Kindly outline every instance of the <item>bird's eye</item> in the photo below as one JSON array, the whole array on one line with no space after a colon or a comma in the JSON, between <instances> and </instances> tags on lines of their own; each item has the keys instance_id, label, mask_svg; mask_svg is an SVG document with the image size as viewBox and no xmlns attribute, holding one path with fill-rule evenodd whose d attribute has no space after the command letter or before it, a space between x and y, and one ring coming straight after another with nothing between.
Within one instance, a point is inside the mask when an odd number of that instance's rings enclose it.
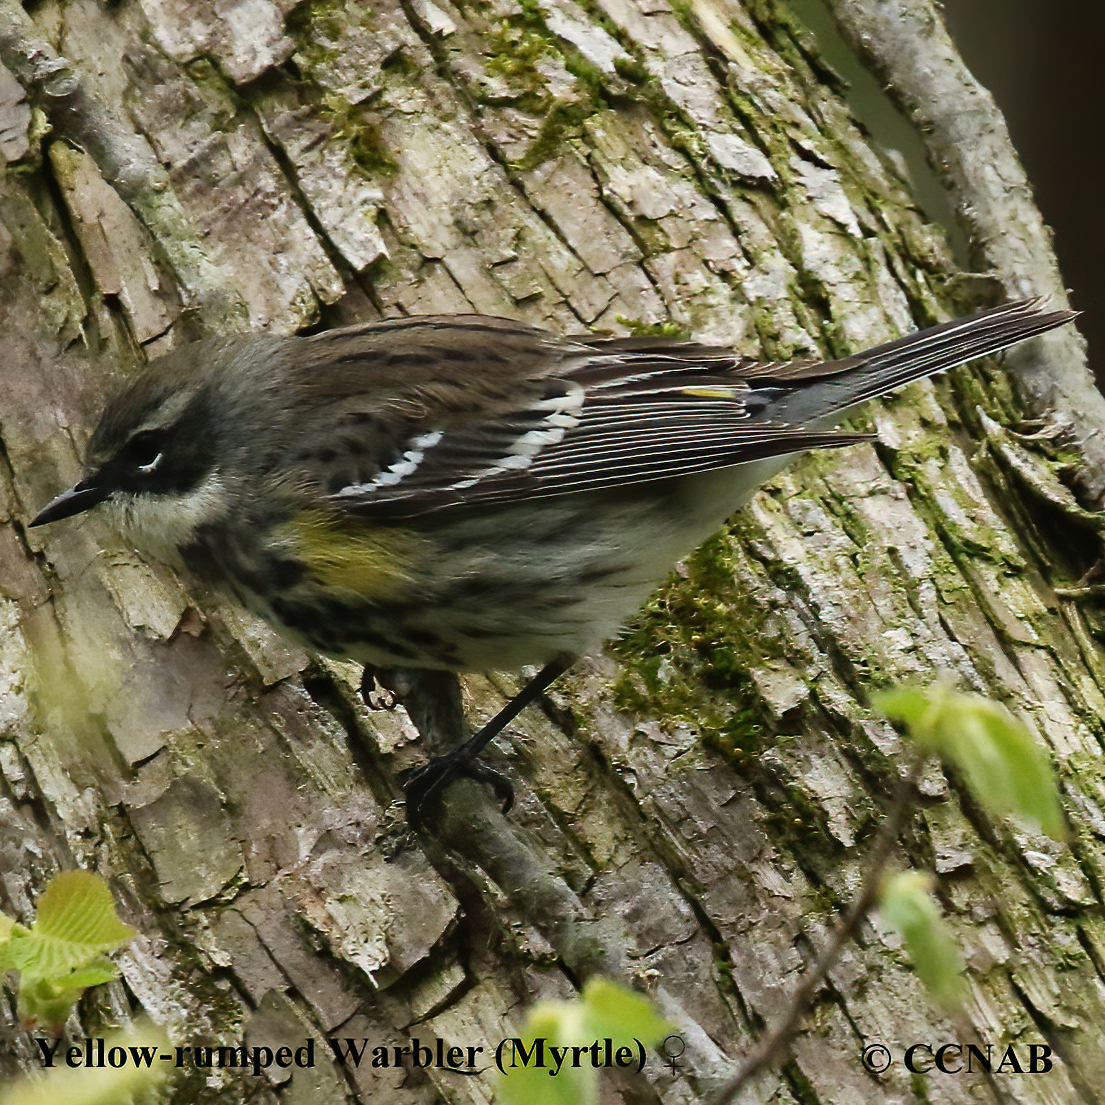
<instances>
[{"instance_id":1,"label":"bird's eye","mask_svg":"<svg viewBox=\"0 0 1105 1105\"><path fill-rule=\"evenodd\" d=\"M119 454L119 459L129 467L143 473L152 472L161 460L163 449L163 436L155 431L139 431L128 441Z\"/></svg>"}]
</instances>

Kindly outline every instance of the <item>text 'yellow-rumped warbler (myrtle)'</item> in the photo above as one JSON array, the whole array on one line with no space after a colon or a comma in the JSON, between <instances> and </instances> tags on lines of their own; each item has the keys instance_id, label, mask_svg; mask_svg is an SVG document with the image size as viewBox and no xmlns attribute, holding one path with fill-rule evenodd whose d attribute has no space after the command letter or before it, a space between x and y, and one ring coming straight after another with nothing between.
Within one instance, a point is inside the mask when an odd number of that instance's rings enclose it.
<instances>
[{"instance_id":1,"label":"text 'yellow-rumped warbler (myrtle)'","mask_svg":"<svg viewBox=\"0 0 1105 1105\"><path fill-rule=\"evenodd\" d=\"M851 407L915 380L988 354L1067 322L1075 315L1028 299L927 329L845 359L764 364L747 360L732 350L658 338L560 337L513 321L475 316L409 318L364 324L307 337L243 336L197 341L154 361L107 408L89 444L84 478L42 510L30 525L50 523L102 504L127 538L155 556L226 590L285 634L319 651L379 668L481 670L546 665L532 685L454 755L433 763L418 792L419 807L578 656L629 617L677 559L709 535L795 452L854 444L865 436L831 429Z\"/></svg>"}]
</instances>

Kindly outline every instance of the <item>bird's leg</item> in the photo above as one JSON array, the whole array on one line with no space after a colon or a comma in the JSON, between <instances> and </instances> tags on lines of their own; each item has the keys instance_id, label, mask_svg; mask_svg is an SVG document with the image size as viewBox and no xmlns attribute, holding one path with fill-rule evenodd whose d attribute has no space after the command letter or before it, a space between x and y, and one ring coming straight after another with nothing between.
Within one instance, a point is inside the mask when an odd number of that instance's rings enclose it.
<instances>
[{"instance_id":1,"label":"bird's leg","mask_svg":"<svg viewBox=\"0 0 1105 1105\"><path fill-rule=\"evenodd\" d=\"M387 692L405 708L412 722L418 730L431 754L457 748L466 738L468 730L464 719L459 681L453 672L417 669L370 669L366 667L361 686L362 697L372 693L375 685Z\"/></svg>"},{"instance_id":2,"label":"bird's leg","mask_svg":"<svg viewBox=\"0 0 1105 1105\"><path fill-rule=\"evenodd\" d=\"M476 757L525 707L535 701L573 663L572 658L560 658L545 665L494 718L470 738L454 746L451 751L435 757L409 780L405 787L408 824L417 829L421 827L425 815L453 780L460 776L468 776L490 784L502 802L504 814L513 805L513 788L506 778L478 761ZM464 728L459 682L453 673L424 671L376 672L376 678L390 688L407 709L420 733L435 735L432 743L441 746L441 735L463 735Z\"/></svg>"},{"instance_id":3,"label":"bird's leg","mask_svg":"<svg viewBox=\"0 0 1105 1105\"><path fill-rule=\"evenodd\" d=\"M513 804L513 787L506 777L477 760L465 762L458 758L468 732L463 713L459 679L454 672L405 669L366 669L361 684L362 697L372 693L377 686L389 693L396 703L403 705L431 753L448 750L432 758L428 764L415 775L415 780L438 765L455 765L449 779L463 775L489 784L506 810ZM407 792L408 820L413 828L419 828L422 822L416 813L412 818L408 783Z\"/></svg>"},{"instance_id":4,"label":"bird's leg","mask_svg":"<svg viewBox=\"0 0 1105 1105\"><path fill-rule=\"evenodd\" d=\"M387 677L398 674L384 669L378 669L371 665L367 665L363 668L359 691L365 706L370 710L393 710L398 703L397 697L390 689L387 684ZM381 697L377 698L376 691L381 692ZM377 678L378 673L381 678Z\"/></svg>"},{"instance_id":5,"label":"bird's leg","mask_svg":"<svg viewBox=\"0 0 1105 1105\"><path fill-rule=\"evenodd\" d=\"M366 706L371 709L374 708L369 699L376 689L377 685L376 674L378 669L371 665L366 664L363 668L359 691L362 698Z\"/></svg>"}]
</instances>

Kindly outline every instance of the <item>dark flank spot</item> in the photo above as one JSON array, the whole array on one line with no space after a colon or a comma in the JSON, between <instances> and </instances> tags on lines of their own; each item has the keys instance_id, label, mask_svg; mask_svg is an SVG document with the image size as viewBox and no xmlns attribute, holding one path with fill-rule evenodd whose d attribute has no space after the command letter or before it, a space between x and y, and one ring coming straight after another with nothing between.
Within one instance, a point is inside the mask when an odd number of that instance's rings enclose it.
<instances>
[{"instance_id":1,"label":"dark flank spot","mask_svg":"<svg viewBox=\"0 0 1105 1105\"><path fill-rule=\"evenodd\" d=\"M301 604L277 596L272 598L270 605L275 615L287 626L298 629L302 628L306 611L305 607ZM317 620L312 616L311 621Z\"/></svg>"},{"instance_id":2,"label":"dark flank spot","mask_svg":"<svg viewBox=\"0 0 1105 1105\"><path fill-rule=\"evenodd\" d=\"M347 611L344 606L324 596L319 596L309 601L279 596L271 602L273 611L285 624L314 638L318 635L328 636L348 629Z\"/></svg>"},{"instance_id":3,"label":"dark flank spot","mask_svg":"<svg viewBox=\"0 0 1105 1105\"><path fill-rule=\"evenodd\" d=\"M196 529L193 541L180 547L178 551L185 565L193 572L202 578L210 579L219 577L220 558L208 537L207 527Z\"/></svg>"},{"instance_id":4,"label":"dark flank spot","mask_svg":"<svg viewBox=\"0 0 1105 1105\"><path fill-rule=\"evenodd\" d=\"M331 448L325 448L316 452L317 459L324 464L330 463L337 458L338 454L336 450Z\"/></svg>"},{"instance_id":5,"label":"dark flank spot","mask_svg":"<svg viewBox=\"0 0 1105 1105\"><path fill-rule=\"evenodd\" d=\"M235 566L235 573L242 584L249 590L260 595L268 595L284 591L299 584L306 574L304 566L298 562L290 559L281 559L267 562L255 567L240 563Z\"/></svg>"},{"instance_id":6,"label":"dark flank spot","mask_svg":"<svg viewBox=\"0 0 1105 1105\"><path fill-rule=\"evenodd\" d=\"M347 603L326 594L315 598L316 607L320 612L321 617L327 624L351 627L358 627L364 625L370 616L369 612L359 604Z\"/></svg>"},{"instance_id":7,"label":"dark flank spot","mask_svg":"<svg viewBox=\"0 0 1105 1105\"><path fill-rule=\"evenodd\" d=\"M272 581L275 587L284 588L296 585L304 578L305 574L304 566L298 562L290 560L280 560L275 563L270 570Z\"/></svg>"},{"instance_id":8,"label":"dark flank spot","mask_svg":"<svg viewBox=\"0 0 1105 1105\"><path fill-rule=\"evenodd\" d=\"M380 636L372 636L366 634L352 640L357 641L363 641L370 644L395 657L405 660L419 660L423 654L394 639Z\"/></svg>"},{"instance_id":9,"label":"dark flank spot","mask_svg":"<svg viewBox=\"0 0 1105 1105\"><path fill-rule=\"evenodd\" d=\"M389 638L371 629L372 621L367 609L334 601L324 596L317 596L309 600L299 600L280 595L271 601L272 611L283 624L301 634L315 647L321 651L339 654L355 652L357 645L368 645L402 662L417 661L423 654L402 641Z\"/></svg>"},{"instance_id":10,"label":"dark flank spot","mask_svg":"<svg viewBox=\"0 0 1105 1105\"><path fill-rule=\"evenodd\" d=\"M323 653L336 654L346 653L350 640L347 634L333 632L329 628L314 625L306 627L294 627L305 637L312 647Z\"/></svg>"},{"instance_id":11,"label":"dark flank spot","mask_svg":"<svg viewBox=\"0 0 1105 1105\"><path fill-rule=\"evenodd\" d=\"M332 495L336 495L348 486L359 481L352 481L344 475L338 474L329 478L326 485L328 494Z\"/></svg>"},{"instance_id":12,"label":"dark flank spot","mask_svg":"<svg viewBox=\"0 0 1105 1105\"><path fill-rule=\"evenodd\" d=\"M364 412L352 412L344 417L344 421L354 425L369 425L376 423L376 417L372 414Z\"/></svg>"},{"instance_id":13,"label":"dark flank spot","mask_svg":"<svg viewBox=\"0 0 1105 1105\"><path fill-rule=\"evenodd\" d=\"M434 650L440 647L442 643L439 637L435 634L429 631L408 627L404 632L404 638L415 644L431 650Z\"/></svg>"}]
</instances>

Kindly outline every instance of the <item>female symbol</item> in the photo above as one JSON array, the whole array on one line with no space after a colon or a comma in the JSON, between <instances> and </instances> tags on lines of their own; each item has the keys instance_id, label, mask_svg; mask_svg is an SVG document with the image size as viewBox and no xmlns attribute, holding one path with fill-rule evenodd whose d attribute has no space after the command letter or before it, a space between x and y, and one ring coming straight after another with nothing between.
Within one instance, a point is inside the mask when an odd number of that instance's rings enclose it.
<instances>
[{"instance_id":1,"label":"female symbol","mask_svg":"<svg viewBox=\"0 0 1105 1105\"><path fill-rule=\"evenodd\" d=\"M676 1059L683 1055L686 1049L686 1043L679 1034L670 1034L659 1044L659 1049L664 1058L670 1062L673 1078L676 1073Z\"/></svg>"}]
</instances>

